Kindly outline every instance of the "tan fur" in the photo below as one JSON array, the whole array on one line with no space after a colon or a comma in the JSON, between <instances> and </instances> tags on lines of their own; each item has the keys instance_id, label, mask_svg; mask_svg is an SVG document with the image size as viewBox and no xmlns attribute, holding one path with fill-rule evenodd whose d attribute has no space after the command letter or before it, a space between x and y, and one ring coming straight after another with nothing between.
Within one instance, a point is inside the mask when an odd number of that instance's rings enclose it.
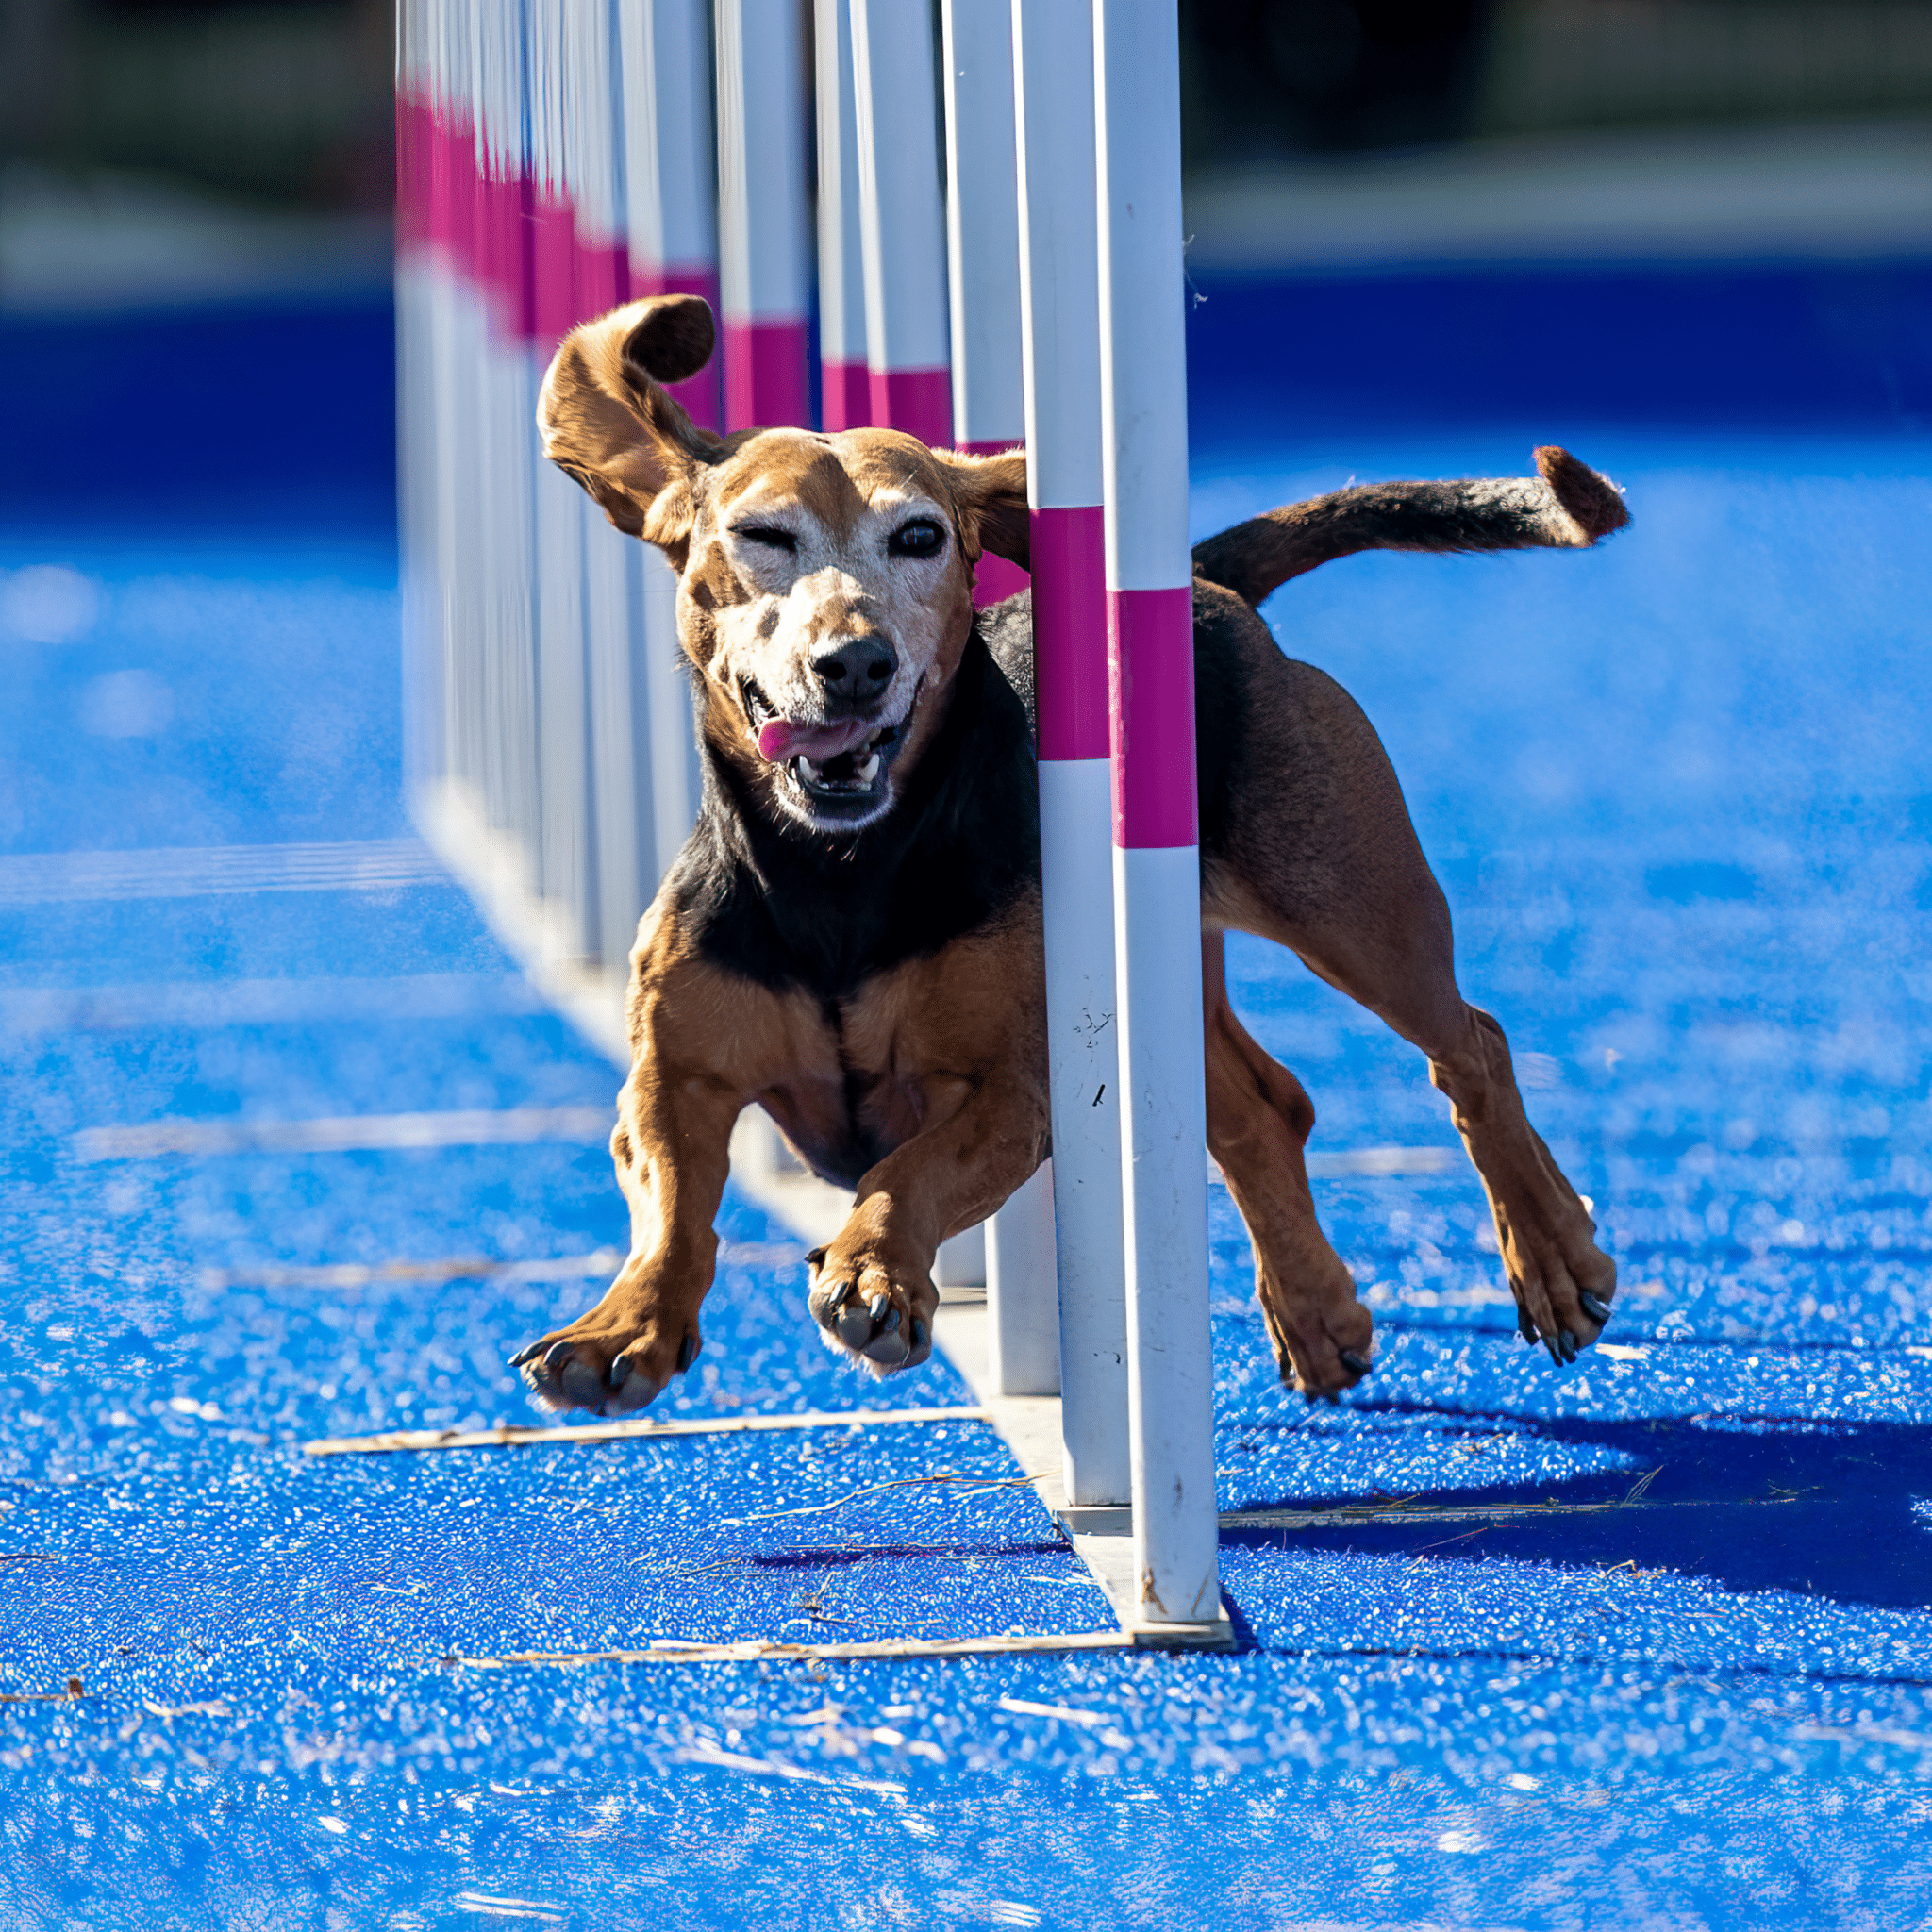
<instances>
[{"instance_id":1,"label":"tan fur","mask_svg":"<svg viewBox=\"0 0 1932 1932\"><path fill-rule=\"evenodd\" d=\"M1244 694L1224 838L1203 859L1205 1019L1208 1142L1254 1239L1258 1294L1281 1370L1312 1397L1332 1394L1368 1373L1373 1323L1317 1221L1303 1155L1315 1112L1300 1083L1258 1048L1228 1005L1222 958L1224 927L1275 939L1422 1048L1487 1189L1522 1320L1557 1355L1594 1341L1615 1278L1585 1208L1525 1119L1501 1028L1457 989L1448 917L1381 746L1351 699L1320 673L1283 658L1251 607L1286 576L1350 548L1585 545L1624 519L1614 489L1562 451L1542 450L1537 479L1370 488L1271 513L1201 547L1200 567L1243 594L1196 581L1195 627ZM633 1063L611 1147L632 1219L632 1255L598 1307L518 1357L546 1401L624 1411L647 1404L695 1354L733 1124L746 1105L762 1105L809 1165L858 1180L851 1218L811 1262L810 1308L825 1337L876 1374L917 1363L930 1352L937 1244L994 1210L1040 1164L1049 1136L1039 889L998 917L831 998L757 983L706 960L668 884L640 927L628 1004ZM679 572L679 638L702 681L702 727L712 752L744 781L752 811L802 812L760 751L747 685L786 716L811 714L813 654L828 641L880 637L897 653L880 713L904 731L893 779L900 788L933 745L972 630L972 568L984 550L1026 561L1024 458L961 458L890 431L766 431L716 439L695 429L661 390L709 351L709 313L689 297L633 304L567 338L544 384L545 451L582 482L620 528L658 544ZM887 543L910 516L941 522L952 540L931 558L891 554Z\"/></svg>"},{"instance_id":2,"label":"tan fur","mask_svg":"<svg viewBox=\"0 0 1932 1932\"><path fill-rule=\"evenodd\" d=\"M730 1130L745 1105L762 1104L806 1159L824 1166L845 1131L853 1091L861 1124L889 1152L858 1178L852 1219L829 1249L816 1253L811 1306L831 1337L851 1330L853 1356L880 1374L927 1357L937 1294L929 1274L939 1242L986 1218L1041 1161L1048 1137L1038 895L1007 924L872 981L830 1015L804 996L776 994L708 966L660 905L646 915L633 958L628 1020L635 1062L621 1094L611 1150L632 1223L631 1256L598 1306L540 1344L571 1343L575 1382L604 1385L618 1356L629 1357L627 1380L600 1405L618 1412L648 1402L701 1341L699 1309L713 1274L717 1242L712 1228L727 1174ZM882 1299L898 1320L878 1334ZM559 1392L579 1400L567 1374Z\"/></svg>"}]
</instances>

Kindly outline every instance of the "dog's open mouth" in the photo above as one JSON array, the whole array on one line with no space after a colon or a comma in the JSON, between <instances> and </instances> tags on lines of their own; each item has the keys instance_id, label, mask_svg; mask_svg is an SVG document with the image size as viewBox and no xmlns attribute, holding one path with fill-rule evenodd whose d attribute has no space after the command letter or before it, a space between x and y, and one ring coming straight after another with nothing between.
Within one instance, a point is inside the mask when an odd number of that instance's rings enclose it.
<instances>
[{"instance_id":1,"label":"dog's open mouth","mask_svg":"<svg viewBox=\"0 0 1932 1932\"><path fill-rule=\"evenodd\" d=\"M782 770L810 817L821 822L862 823L872 817L886 796L889 770L910 719L890 724L860 718L809 724L783 718L755 684L745 681L740 694L761 758Z\"/></svg>"}]
</instances>

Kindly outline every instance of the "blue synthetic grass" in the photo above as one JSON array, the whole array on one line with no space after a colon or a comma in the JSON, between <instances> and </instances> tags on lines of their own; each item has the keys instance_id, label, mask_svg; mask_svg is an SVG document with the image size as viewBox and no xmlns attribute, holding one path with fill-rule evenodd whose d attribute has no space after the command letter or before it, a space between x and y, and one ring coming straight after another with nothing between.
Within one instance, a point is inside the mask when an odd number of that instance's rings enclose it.
<instances>
[{"instance_id":1,"label":"blue synthetic grass","mask_svg":"<svg viewBox=\"0 0 1932 1932\"><path fill-rule=\"evenodd\" d=\"M316 1462L298 1452L311 1435L531 1419L504 1355L591 1297L596 1283L505 1278L279 1287L264 1270L465 1256L540 1260L624 1243L625 1213L596 1144L95 1161L83 1130L149 1121L608 1104L616 1074L543 1010L451 887L29 907L0 911L0 1690L87 1687L81 1699L0 1707L1 1913L28 1926L738 1925L1918 1926L1932 1913L1932 1164L1925 1153L1932 836L1924 554L1932 446L1907 437L1712 436L1544 425L1302 440L1293 461L1229 436L1202 453L1199 527L1350 476L1522 471L1530 440L1557 435L1628 486L1637 525L1591 557L1354 558L1287 588L1267 612L1286 646L1339 675L1383 732L1454 909L1463 986L1509 1028L1532 1114L1597 1212L1623 1273L1613 1344L1568 1371L1520 1346L1469 1171L1316 1181L1324 1219L1378 1318L1376 1374L1338 1408L1308 1411L1274 1381L1238 1220L1213 1198L1218 1455L1224 1508L1622 1500L1669 1507L1547 1518L1229 1532L1222 1554L1239 1653L814 1666L474 1668L444 1658L754 1633L820 1639L1093 1627L1105 1607L982 1424ZM0 850L398 837L399 690L392 562L362 542L112 543L94 534L16 542L0 565L71 564L96 587L94 623L60 645L11 640L0 732ZM704 1414L968 1399L943 1364L877 1388L824 1352L803 1316L800 1244L734 1197L699 1365L669 1406ZM1313 1092L1321 1149L1455 1146L1416 1055L1281 954L1238 940L1229 956L1241 1010ZM154 732L104 738L98 679L133 671Z\"/></svg>"}]
</instances>

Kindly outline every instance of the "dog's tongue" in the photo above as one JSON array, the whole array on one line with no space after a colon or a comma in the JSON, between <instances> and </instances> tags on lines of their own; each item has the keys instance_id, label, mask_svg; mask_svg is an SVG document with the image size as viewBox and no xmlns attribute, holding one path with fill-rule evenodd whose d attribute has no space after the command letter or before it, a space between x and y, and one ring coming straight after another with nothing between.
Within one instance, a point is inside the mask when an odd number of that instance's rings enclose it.
<instances>
[{"instance_id":1,"label":"dog's tongue","mask_svg":"<svg viewBox=\"0 0 1932 1932\"><path fill-rule=\"evenodd\" d=\"M801 756L819 765L862 744L877 727L875 722L854 720L829 725L808 725L775 718L761 725L757 740L759 754L768 761L778 765Z\"/></svg>"}]
</instances>

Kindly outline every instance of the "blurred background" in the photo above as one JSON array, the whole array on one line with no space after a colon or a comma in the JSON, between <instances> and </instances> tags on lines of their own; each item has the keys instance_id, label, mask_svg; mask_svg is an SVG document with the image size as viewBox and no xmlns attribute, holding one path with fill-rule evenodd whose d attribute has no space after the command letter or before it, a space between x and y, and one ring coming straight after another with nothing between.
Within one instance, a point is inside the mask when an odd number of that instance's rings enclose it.
<instances>
[{"instance_id":1,"label":"blurred background","mask_svg":"<svg viewBox=\"0 0 1932 1932\"><path fill-rule=\"evenodd\" d=\"M394 1458L356 1474L283 1453L305 1437L532 1419L504 1357L583 1299L627 1232L604 1139L615 1073L541 997L406 817L395 500L388 7L0 0L0 1481L7 1511L0 1692L39 1696L80 1673L88 1698L10 1706L0 1751L0 1924L500 1925L526 1885L580 1890L590 1916L538 1903L524 1923L600 1925L645 1883L695 1924L876 1923L1086 1924L1113 1883L1123 1924L1475 1924L1781 1926L1932 1925L1924 1773L1932 1763L1932 0L1182 0L1195 532L1360 477L1521 474L1532 443L1562 441L1629 490L1634 526L1590 556L1350 558L1290 586L1269 611L1285 645L1341 679L1382 732L1454 913L1464 988L1507 1020L1537 1125L1601 1217L1624 1275L1614 1341L1571 1376L1518 1352L1481 1196L1412 1051L1274 947L1236 939L1230 977L1256 1038L1307 1079L1325 1152L1422 1158L1327 1169L1317 1200L1378 1323L1375 1381L1341 1408L1308 1410L1276 1386L1231 1202L1212 1209L1221 1474L1228 1508L1431 1494L1455 1505L1684 1503L1468 1530L1366 1524L1224 1545L1250 1655L1175 1669L1142 1658L809 1679L427 1674L425 1658L772 1628L765 1616L900 1619L982 1534L1002 1564L1046 1566L1020 1515L826 1518L854 1450L788 1463L753 1433L709 1461ZM795 1320L802 1252L738 1196L686 1412L846 1407L857 1390ZM885 1569L794 1551L734 1580L730 1536L791 1489L807 1537L890 1536ZM980 1569L997 1627L1061 1579ZM879 1890L923 1857L944 1880L964 1917ZM965 1401L940 1370L858 1401ZM857 1738L908 1743L855 1786Z\"/></svg>"},{"instance_id":2,"label":"blurred background","mask_svg":"<svg viewBox=\"0 0 1932 1932\"><path fill-rule=\"evenodd\" d=\"M1932 0L1183 0L1181 14L1200 426L1269 435L1311 410L1441 415L1479 390L1486 409L1574 405L1591 417L1758 418L1766 410L1917 422L1928 385L1924 275L1900 268L1932 258ZM225 490L202 421L186 405L253 342L296 330L308 363L308 456L295 495L379 520L390 465L387 293L392 169L391 8L381 0L0 0L0 382L33 460L8 464L0 503L39 515L52 489L89 489L97 458L71 435L77 396L98 398L105 417L167 444L179 504ZM1521 326L1557 270L1571 299L1563 339ZM1244 367L1239 394L1212 380L1233 358ZM1367 276L1379 291L1357 302L1337 286ZM1270 292L1285 276L1303 286L1293 305Z\"/></svg>"}]
</instances>

